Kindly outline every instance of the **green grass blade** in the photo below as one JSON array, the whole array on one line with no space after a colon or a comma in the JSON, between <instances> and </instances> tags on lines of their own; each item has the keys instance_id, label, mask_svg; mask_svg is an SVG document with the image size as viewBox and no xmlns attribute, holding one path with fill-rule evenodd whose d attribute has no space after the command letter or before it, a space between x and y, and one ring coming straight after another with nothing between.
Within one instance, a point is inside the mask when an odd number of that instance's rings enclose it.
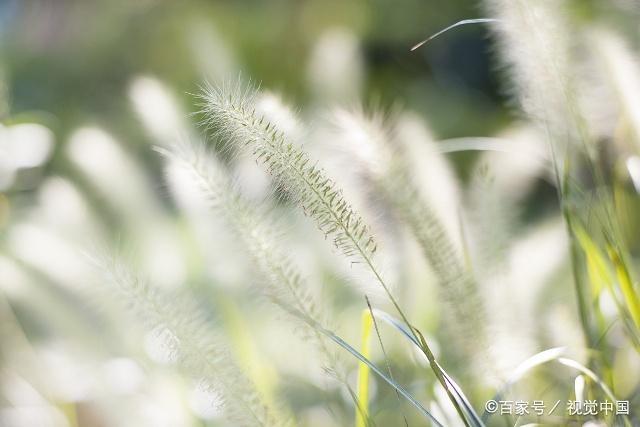
<instances>
[{"instance_id":1,"label":"green grass blade","mask_svg":"<svg viewBox=\"0 0 640 427\"><path fill-rule=\"evenodd\" d=\"M561 197L562 211L569 237L569 244L573 281L577 302L579 316L585 341L588 347L592 348L595 341L595 334L592 322L592 316L590 315L589 306L583 283L583 276L579 267L579 243L575 233L575 225L573 219L572 213L562 199L569 192L568 177L565 175L563 182L563 189Z\"/></svg>"},{"instance_id":2,"label":"green grass blade","mask_svg":"<svg viewBox=\"0 0 640 427\"><path fill-rule=\"evenodd\" d=\"M366 357L337 335L332 331L321 326L319 323L291 307L283 304L282 308L286 310L292 315L296 317L327 337L332 341L337 344L365 365L372 371L393 388L419 411L419 413L429 420L435 426L444 427L424 406L403 387L387 375Z\"/></svg>"},{"instance_id":3,"label":"green grass blade","mask_svg":"<svg viewBox=\"0 0 640 427\"><path fill-rule=\"evenodd\" d=\"M366 427L369 414L369 367L365 362L359 362L358 374L357 399L359 403L356 409L355 420L355 427ZM365 309L362 314L361 323L361 353L367 360L370 356L370 342L373 323L373 319L368 309Z\"/></svg>"},{"instance_id":4,"label":"green grass blade","mask_svg":"<svg viewBox=\"0 0 640 427\"><path fill-rule=\"evenodd\" d=\"M395 380L392 371L388 356L382 338L378 324L374 315L372 307L368 297L366 295L365 299L370 316L372 320L374 329L383 355L386 367L388 374L391 379ZM405 414L401 407L399 406L401 412L404 422L405 427L409 427L409 423ZM399 405L401 405L401 397L396 390L396 395Z\"/></svg>"},{"instance_id":5,"label":"green grass blade","mask_svg":"<svg viewBox=\"0 0 640 427\"><path fill-rule=\"evenodd\" d=\"M589 276L593 288L592 290L595 296L599 295L603 288L609 288L612 282L605 257L585 230L581 227L577 225L573 225L573 230L578 242L586 256L588 276Z\"/></svg>"},{"instance_id":6,"label":"green grass blade","mask_svg":"<svg viewBox=\"0 0 640 427\"><path fill-rule=\"evenodd\" d=\"M396 390L414 406L423 415L431 421L433 425L440 426L444 426L425 408L404 388L385 374L374 364L346 342L329 330L321 329L321 332L337 344L339 345L367 366L381 378Z\"/></svg>"},{"instance_id":7,"label":"green grass blade","mask_svg":"<svg viewBox=\"0 0 640 427\"><path fill-rule=\"evenodd\" d=\"M614 249L613 245L609 244L608 251L609 259L596 244L583 227L577 224L572 224L573 234L586 257L587 271L592 287L593 298L597 297L603 288L607 288L617 307L620 317L624 324L635 348L640 350L640 341L638 336L640 315L640 306L637 295L632 284L630 274L619 253ZM615 286L618 282L622 293L622 299ZM611 270L611 261L615 274Z\"/></svg>"},{"instance_id":8,"label":"green grass blade","mask_svg":"<svg viewBox=\"0 0 640 427\"><path fill-rule=\"evenodd\" d=\"M640 329L640 300L634 288L629 271L620 253L611 245L609 245L608 250L610 258L614 266L617 278L626 304L635 325L637 329Z\"/></svg>"},{"instance_id":9,"label":"green grass blade","mask_svg":"<svg viewBox=\"0 0 640 427\"><path fill-rule=\"evenodd\" d=\"M437 361L431 352L429 351L427 356L433 371L450 398L454 406L459 412L462 419L467 425L480 426L484 426L483 422L475 411L459 385L453 379L442 367ZM423 352L428 347L422 336L418 331L417 335L422 339L423 343L421 343L406 329L405 325L387 313L376 309L372 311L375 317L387 323L400 332Z\"/></svg>"}]
</instances>

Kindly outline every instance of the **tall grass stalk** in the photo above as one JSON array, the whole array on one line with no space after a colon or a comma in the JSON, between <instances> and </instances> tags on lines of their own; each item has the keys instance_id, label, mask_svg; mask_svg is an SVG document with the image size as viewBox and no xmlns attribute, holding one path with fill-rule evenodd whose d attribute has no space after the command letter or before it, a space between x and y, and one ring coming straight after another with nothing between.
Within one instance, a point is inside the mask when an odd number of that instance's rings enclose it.
<instances>
[{"instance_id":1,"label":"tall grass stalk","mask_svg":"<svg viewBox=\"0 0 640 427\"><path fill-rule=\"evenodd\" d=\"M302 208L307 215L315 221L319 230L332 239L335 247L354 262L363 264L372 274L376 281L383 289L411 335L427 358L433 358L433 353L417 329L413 327L388 286L374 260L377 246L369 227L343 196L342 191L325 173L323 169L313 163L307 153L293 143L275 126L256 113L254 105L257 93L253 88L239 82L232 86L216 87L207 86L203 95L204 122L222 139L230 143L244 147L251 152L255 159L263 163L268 170ZM459 402L451 393L451 386L432 364L436 376L449 395L465 424L469 425ZM323 333L363 361L369 361L350 347L327 329L321 328ZM318 327L317 321L307 322ZM395 383L385 376L387 383Z\"/></svg>"},{"instance_id":2,"label":"tall grass stalk","mask_svg":"<svg viewBox=\"0 0 640 427\"><path fill-rule=\"evenodd\" d=\"M220 87L205 86L202 106L205 117L204 123L222 139L228 143L246 148L256 160L260 161L294 200L299 204L307 215L314 220L318 228L327 238L331 238L335 247L355 263L361 263L370 271L406 324L410 324L374 260L377 245L369 227L343 196L342 191L308 155L305 151L287 139L286 135L275 126L256 113L255 104L257 93L253 87L239 82Z\"/></svg>"}]
</instances>

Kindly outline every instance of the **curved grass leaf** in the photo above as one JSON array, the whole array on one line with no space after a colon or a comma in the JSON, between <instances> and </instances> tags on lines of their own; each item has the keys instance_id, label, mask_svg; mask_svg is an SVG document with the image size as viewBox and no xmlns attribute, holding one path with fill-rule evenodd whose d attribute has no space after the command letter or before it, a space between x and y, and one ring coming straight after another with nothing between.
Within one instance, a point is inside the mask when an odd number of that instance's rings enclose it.
<instances>
[{"instance_id":1,"label":"curved grass leaf","mask_svg":"<svg viewBox=\"0 0 640 427\"><path fill-rule=\"evenodd\" d=\"M594 383L598 385L607 397L615 404L618 400L604 381L594 372L582 364L572 359L562 357L566 350L563 346L542 351L527 359L518 366L505 384L496 395L491 399L498 401L502 399L509 388L522 379L524 376L537 367L555 361L565 366L575 369L591 379ZM485 411L482 417L484 422L492 415ZM625 425L629 425L628 416L625 420Z\"/></svg>"},{"instance_id":2,"label":"curved grass leaf","mask_svg":"<svg viewBox=\"0 0 640 427\"><path fill-rule=\"evenodd\" d=\"M344 349L375 373L383 380L397 391L403 397L407 400L426 418L435 426L444 427L424 406L403 387L387 375L371 361L332 331L323 327L314 320L308 317L291 307L283 304L282 308L286 310L291 314L309 325L324 335Z\"/></svg>"},{"instance_id":3,"label":"curved grass leaf","mask_svg":"<svg viewBox=\"0 0 640 427\"><path fill-rule=\"evenodd\" d=\"M459 385L453 379L442 367L437 361L430 350L428 357L432 369L450 398L454 406L459 412L465 424L476 426L484 426L482 421L475 411ZM372 312L376 318L382 320L390 325L400 332L423 352L425 347L428 347L425 340L420 333L416 331L422 342L421 343L408 331L404 325L392 316L385 312L374 308Z\"/></svg>"},{"instance_id":4,"label":"curved grass leaf","mask_svg":"<svg viewBox=\"0 0 640 427\"><path fill-rule=\"evenodd\" d=\"M610 243L608 250L610 259L616 274L611 271L611 267L605 255L582 226L574 223L572 229L577 241L586 257L587 273L593 289L595 299L605 287L608 290L618 310L620 317L624 324L630 339L636 349L640 351L640 339L638 332L640 317L640 306L631 281L629 273L621 257ZM615 287L616 281L621 286L622 296L618 293Z\"/></svg>"},{"instance_id":5,"label":"curved grass leaf","mask_svg":"<svg viewBox=\"0 0 640 427\"><path fill-rule=\"evenodd\" d=\"M459 21L455 23L436 33L424 40L420 42L413 46L410 50L414 51L433 39L454 28L465 25L474 24L494 22L498 22L498 19L488 18L480 18L476 19L468 19Z\"/></svg>"}]
</instances>

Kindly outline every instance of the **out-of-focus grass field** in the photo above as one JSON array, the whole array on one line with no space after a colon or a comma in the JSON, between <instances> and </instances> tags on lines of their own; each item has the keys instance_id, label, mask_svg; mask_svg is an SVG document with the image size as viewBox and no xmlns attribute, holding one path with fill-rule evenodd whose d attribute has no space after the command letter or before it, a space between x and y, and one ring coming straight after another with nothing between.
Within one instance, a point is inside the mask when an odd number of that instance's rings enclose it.
<instances>
[{"instance_id":1,"label":"out-of-focus grass field","mask_svg":"<svg viewBox=\"0 0 640 427\"><path fill-rule=\"evenodd\" d=\"M640 6L634 0L400 0L211 1L197 0L4 0L0 2L0 426L234 426L238 425L363 426L639 425L640 419L640 310L638 251L640 247ZM476 17L489 21L454 27L412 52L411 46L456 22ZM527 402L528 414L489 409L492 402ZM570 413L575 402L597 405L596 413ZM541 415L532 406L538 400L546 405Z\"/></svg>"}]
</instances>

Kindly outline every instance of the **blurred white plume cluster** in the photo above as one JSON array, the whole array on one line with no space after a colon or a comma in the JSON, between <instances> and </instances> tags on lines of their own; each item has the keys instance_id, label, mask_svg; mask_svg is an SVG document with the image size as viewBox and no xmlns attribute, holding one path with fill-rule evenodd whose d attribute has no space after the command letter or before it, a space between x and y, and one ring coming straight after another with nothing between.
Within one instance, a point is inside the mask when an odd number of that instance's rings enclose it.
<instances>
[{"instance_id":1,"label":"blurred white plume cluster","mask_svg":"<svg viewBox=\"0 0 640 427\"><path fill-rule=\"evenodd\" d=\"M406 388L446 425L462 425L449 391L424 366L444 366L475 399L502 386L528 357L557 345L584 364L590 363L571 294L573 251L578 247L565 215L584 206L572 199L529 219L524 216L537 208L537 190L562 196L574 181L585 181L582 166L602 162L640 193L640 68L637 51L612 29L580 25L562 0L485 0L499 57L510 79L508 87L523 109L522 119L493 136L440 141L426 120L411 110L371 111L359 104L367 77L358 37L344 28L324 32L309 54L306 79L312 99L309 109L293 109L279 93L242 82L234 55L215 31L196 24L185 41L209 83L197 100L202 110L192 118L169 87L150 74L131 78L128 93L131 111L149 144L127 145L105 126L85 123L59 142L49 128L37 123L0 124L0 191L34 191L31 204L0 194L0 227L9 222L0 252L1 424L11 426L121 425L125 426L256 425L340 425L362 406L356 376L357 360L345 356L335 341L358 342L365 299L398 319L395 329L375 324L373 356L391 380L410 384ZM624 348L623 325L613 325L609 345L615 348L610 375L620 380L620 397L638 388L638 355ZM415 408L400 402L400 389L388 391L380 376L372 379L367 404L379 398L398 409L397 421ZM616 320L615 295L597 293L591 302L602 307L602 323ZM464 151L477 154L461 175L453 158ZM406 350L422 339L436 355ZM19 313L27 313L36 338L27 335ZM532 397L537 383L521 392ZM600 151L614 153L603 161Z\"/></svg>"}]
</instances>

